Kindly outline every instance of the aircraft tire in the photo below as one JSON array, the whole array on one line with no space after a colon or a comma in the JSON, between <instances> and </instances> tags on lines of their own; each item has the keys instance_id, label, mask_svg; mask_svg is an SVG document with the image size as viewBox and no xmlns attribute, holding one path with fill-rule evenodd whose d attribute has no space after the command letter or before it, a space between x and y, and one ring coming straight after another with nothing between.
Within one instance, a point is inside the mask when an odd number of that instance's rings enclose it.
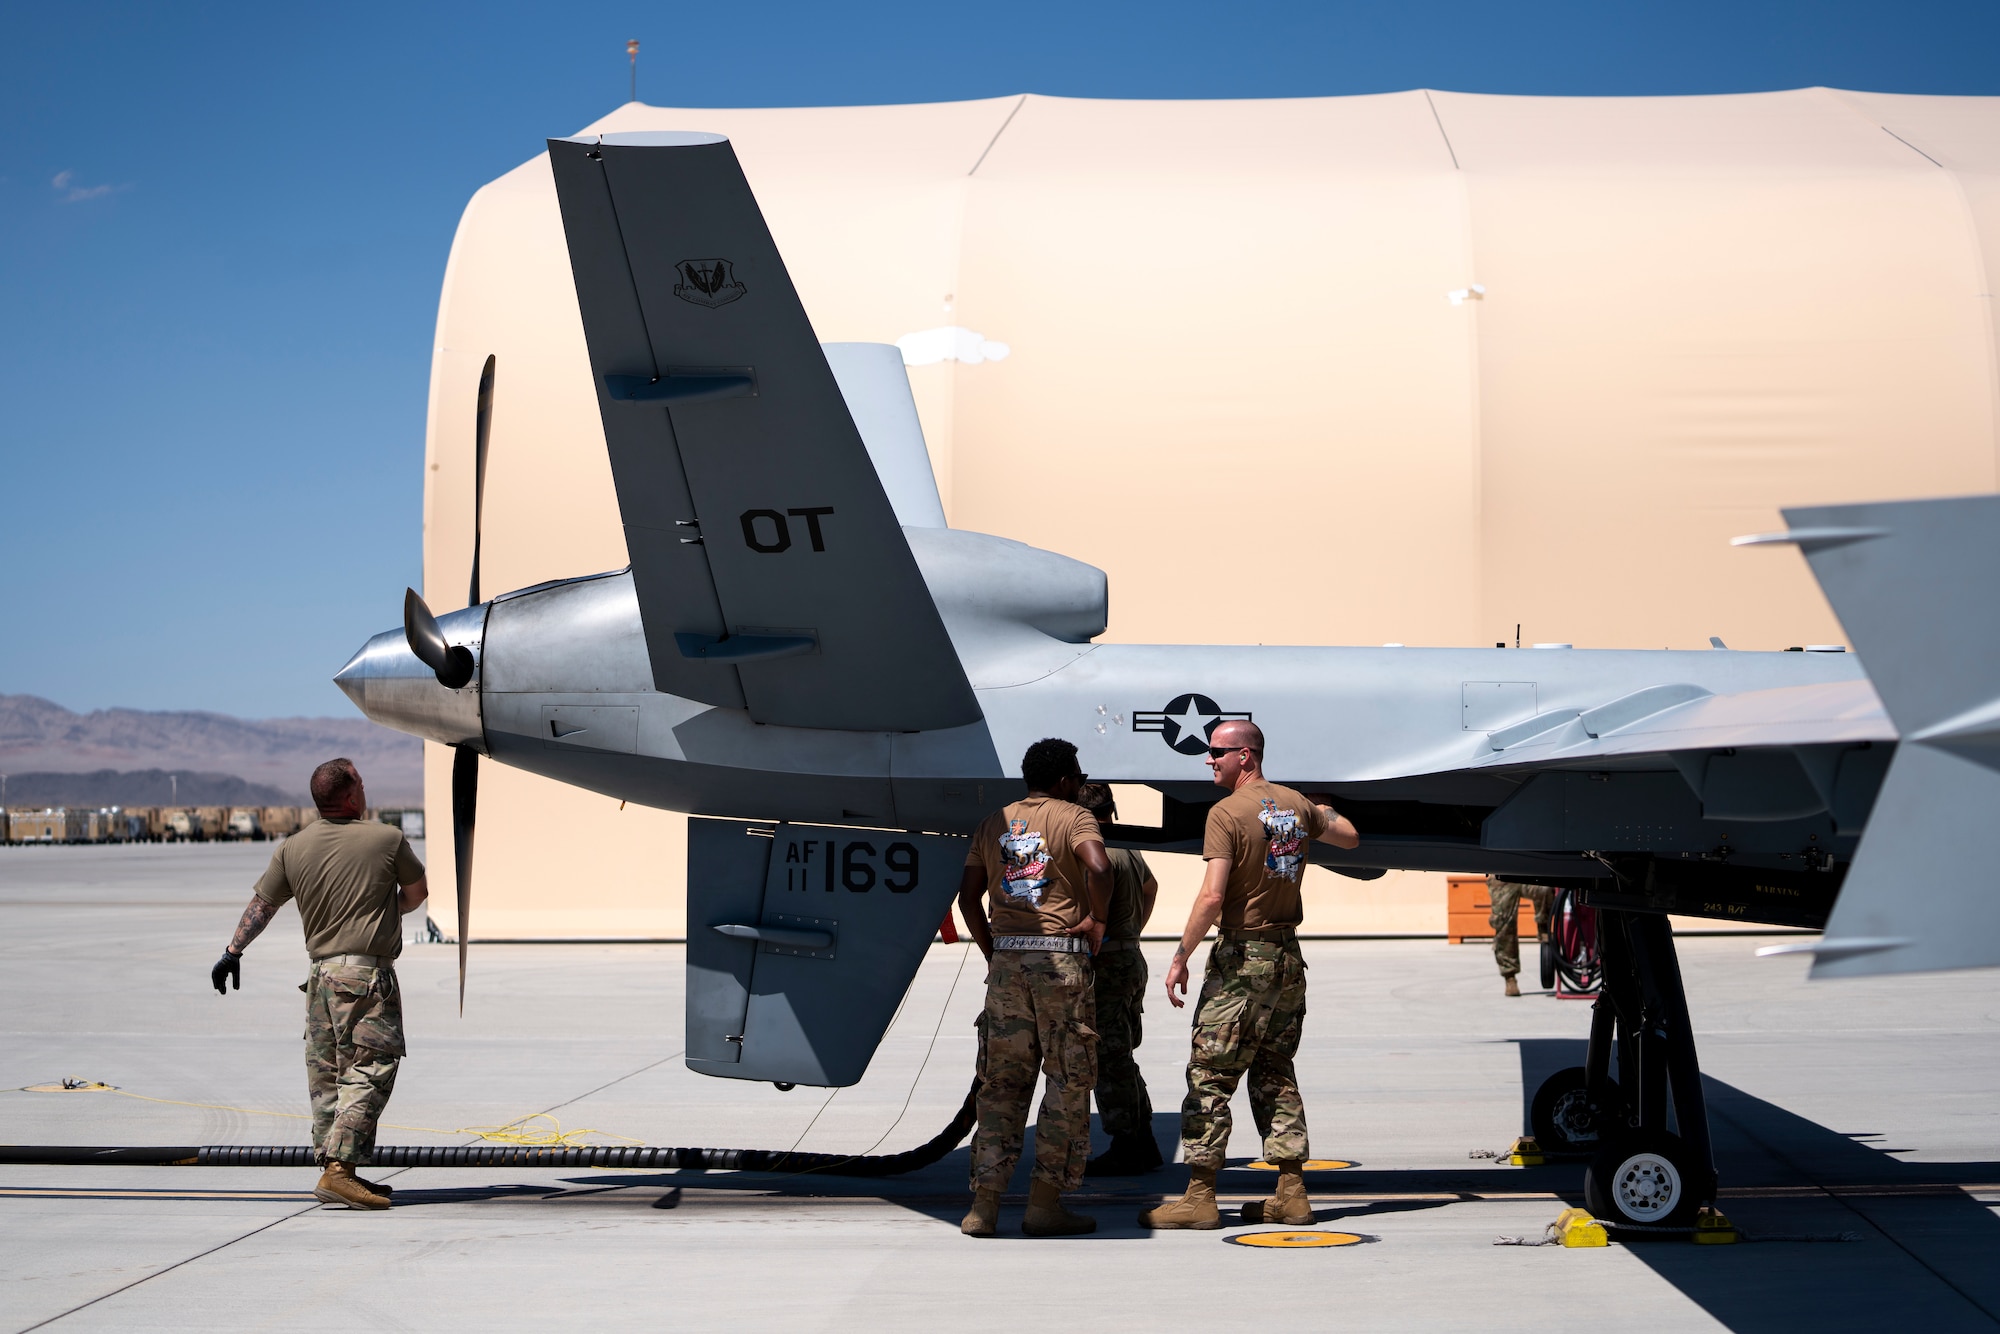
<instances>
[{"instance_id":1,"label":"aircraft tire","mask_svg":"<svg viewBox=\"0 0 2000 1334\"><path fill-rule=\"evenodd\" d=\"M1690 1157L1680 1137L1662 1132L1612 1136L1601 1145L1585 1173L1584 1192L1586 1209L1598 1220L1613 1228L1685 1228L1692 1225L1700 1204Z\"/></svg>"},{"instance_id":2,"label":"aircraft tire","mask_svg":"<svg viewBox=\"0 0 2000 1334\"><path fill-rule=\"evenodd\" d=\"M1558 979L1557 970L1557 947L1552 938L1542 941L1538 946L1538 959L1540 980L1543 991L1555 991Z\"/></svg>"},{"instance_id":3,"label":"aircraft tire","mask_svg":"<svg viewBox=\"0 0 2000 1334\"><path fill-rule=\"evenodd\" d=\"M1544 1081L1531 1102L1530 1123L1534 1136L1545 1151L1560 1154L1593 1154L1601 1147L1622 1099L1616 1082L1608 1080L1597 1089L1588 1089L1586 1070L1581 1066L1562 1069Z\"/></svg>"}]
</instances>

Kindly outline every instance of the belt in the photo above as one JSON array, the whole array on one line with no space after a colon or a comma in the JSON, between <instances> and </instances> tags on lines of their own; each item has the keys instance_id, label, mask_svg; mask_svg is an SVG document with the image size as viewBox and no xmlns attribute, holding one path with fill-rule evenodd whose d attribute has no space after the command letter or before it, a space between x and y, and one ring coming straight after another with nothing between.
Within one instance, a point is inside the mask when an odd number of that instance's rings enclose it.
<instances>
[{"instance_id":1,"label":"belt","mask_svg":"<svg viewBox=\"0 0 2000 1334\"><path fill-rule=\"evenodd\" d=\"M1067 953L1089 953L1088 940L1079 936L1055 935L1001 935L994 938L993 945L996 950L1029 951L1043 951Z\"/></svg>"},{"instance_id":2,"label":"belt","mask_svg":"<svg viewBox=\"0 0 2000 1334\"><path fill-rule=\"evenodd\" d=\"M1107 939L1102 942L1099 948L1099 954L1121 951L1136 950L1141 948L1141 939L1134 938Z\"/></svg>"},{"instance_id":3,"label":"belt","mask_svg":"<svg viewBox=\"0 0 2000 1334\"><path fill-rule=\"evenodd\" d=\"M1219 933L1220 939L1228 942L1247 941L1284 942L1296 939L1296 928L1292 926L1277 926L1263 928L1224 930Z\"/></svg>"},{"instance_id":4,"label":"belt","mask_svg":"<svg viewBox=\"0 0 2000 1334\"><path fill-rule=\"evenodd\" d=\"M395 960L389 958L365 954L354 953L322 957L312 960L313 966L358 966L380 968L392 968Z\"/></svg>"}]
</instances>

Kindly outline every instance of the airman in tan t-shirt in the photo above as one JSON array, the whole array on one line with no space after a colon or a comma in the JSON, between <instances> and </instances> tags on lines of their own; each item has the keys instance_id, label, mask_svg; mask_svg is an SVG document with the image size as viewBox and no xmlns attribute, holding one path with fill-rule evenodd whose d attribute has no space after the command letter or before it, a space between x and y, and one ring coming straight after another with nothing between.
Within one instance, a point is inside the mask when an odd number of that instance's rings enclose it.
<instances>
[{"instance_id":1,"label":"airman in tan t-shirt","mask_svg":"<svg viewBox=\"0 0 2000 1334\"><path fill-rule=\"evenodd\" d=\"M968 850L967 867L978 867L985 873L990 928L997 935L1064 935L1074 930L1089 914L1085 888L1086 871L1077 851L1086 842L1104 842L1097 820L1081 806L1051 796L1031 795L990 816L974 831Z\"/></svg>"},{"instance_id":2,"label":"airman in tan t-shirt","mask_svg":"<svg viewBox=\"0 0 2000 1334\"><path fill-rule=\"evenodd\" d=\"M1277 785L1260 777L1244 783L1209 810L1202 854L1205 860L1226 859L1230 868L1221 910L1220 928L1227 931L1298 925L1303 919L1301 888L1308 843L1325 831L1329 823L1325 810L1292 788Z\"/></svg>"},{"instance_id":3,"label":"airman in tan t-shirt","mask_svg":"<svg viewBox=\"0 0 2000 1334\"><path fill-rule=\"evenodd\" d=\"M1208 959L1194 1023L1181 1125L1184 1158L1191 1172L1184 1197L1141 1214L1142 1225L1164 1229L1213 1229L1223 1225L1214 1190L1216 1174L1226 1161L1232 1125L1230 1100L1247 1075L1252 1113L1262 1133L1264 1158L1279 1170L1274 1196L1243 1206L1242 1222L1299 1225L1315 1219L1301 1173L1309 1150L1304 1106L1293 1064L1305 1017L1306 966L1294 929L1303 918L1300 889L1310 841L1317 839L1348 850L1359 845L1358 833L1347 819L1264 777L1264 733L1248 718L1221 721L1209 734L1209 761L1216 783L1229 791L1210 811L1204 838L1205 879L1165 978L1168 999L1183 1007L1190 957L1214 924L1222 928Z\"/></svg>"},{"instance_id":4,"label":"airman in tan t-shirt","mask_svg":"<svg viewBox=\"0 0 2000 1334\"><path fill-rule=\"evenodd\" d=\"M1102 939L1113 879L1096 817L1073 801L1084 780L1072 742L1047 737L1027 748L1020 767L1028 795L984 820L972 834L957 903L970 935L988 961L986 999L980 1022L976 1119L971 1152L972 1209L961 1223L962 1232L979 1238L997 1235L1000 1196L1021 1158L1030 1100L1039 1075L1046 1086L1036 1124L1036 1148L1023 1231L1030 1236L1075 1235L1095 1229L1094 1220L1065 1209L1059 1197L1080 1185L1090 1148L1089 1099L1096 1077L1092 954Z\"/></svg>"},{"instance_id":5,"label":"airman in tan t-shirt","mask_svg":"<svg viewBox=\"0 0 2000 1334\"><path fill-rule=\"evenodd\" d=\"M320 818L280 845L244 910L228 948L210 972L218 993L240 986L242 953L287 901L296 900L312 964L306 983L306 1060L315 1156L324 1169L313 1193L323 1203L376 1211L390 1207L393 1188L355 1174L373 1156L378 1121L393 1089L398 1065L406 1050L394 959L400 952L401 916L417 909L429 896L424 868L399 829L365 820L368 804L364 785L352 762L342 757L317 766L309 785Z\"/></svg>"}]
</instances>

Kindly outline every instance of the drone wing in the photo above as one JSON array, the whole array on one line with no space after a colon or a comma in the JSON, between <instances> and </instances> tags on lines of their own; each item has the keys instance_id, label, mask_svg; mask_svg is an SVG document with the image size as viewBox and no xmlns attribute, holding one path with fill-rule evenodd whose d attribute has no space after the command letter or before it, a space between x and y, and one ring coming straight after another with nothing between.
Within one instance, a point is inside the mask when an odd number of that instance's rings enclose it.
<instances>
[{"instance_id":1,"label":"drone wing","mask_svg":"<svg viewBox=\"0 0 2000 1334\"><path fill-rule=\"evenodd\" d=\"M714 134L640 133L548 142L656 688L748 712L756 722L848 730L911 731L961 726L981 717L966 674L730 144Z\"/></svg>"}]
</instances>

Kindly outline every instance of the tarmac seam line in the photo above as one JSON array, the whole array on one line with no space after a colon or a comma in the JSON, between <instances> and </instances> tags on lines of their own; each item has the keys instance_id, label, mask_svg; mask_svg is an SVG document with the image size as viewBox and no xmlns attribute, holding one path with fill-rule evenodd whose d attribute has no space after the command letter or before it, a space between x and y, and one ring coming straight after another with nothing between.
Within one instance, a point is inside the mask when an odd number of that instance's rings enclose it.
<instances>
[{"instance_id":1,"label":"tarmac seam line","mask_svg":"<svg viewBox=\"0 0 2000 1334\"><path fill-rule=\"evenodd\" d=\"M160 1269L22 1329L16 1334L29 1334L101 1302L137 1287L198 1260L321 1207L316 1199L312 1204Z\"/></svg>"},{"instance_id":2,"label":"tarmac seam line","mask_svg":"<svg viewBox=\"0 0 2000 1334\"><path fill-rule=\"evenodd\" d=\"M571 1105L654 1068L683 1054L683 1048L676 1051L567 1100L556 1104L535 1115L546 1115Z\"/></svg>"}]
</instances>

